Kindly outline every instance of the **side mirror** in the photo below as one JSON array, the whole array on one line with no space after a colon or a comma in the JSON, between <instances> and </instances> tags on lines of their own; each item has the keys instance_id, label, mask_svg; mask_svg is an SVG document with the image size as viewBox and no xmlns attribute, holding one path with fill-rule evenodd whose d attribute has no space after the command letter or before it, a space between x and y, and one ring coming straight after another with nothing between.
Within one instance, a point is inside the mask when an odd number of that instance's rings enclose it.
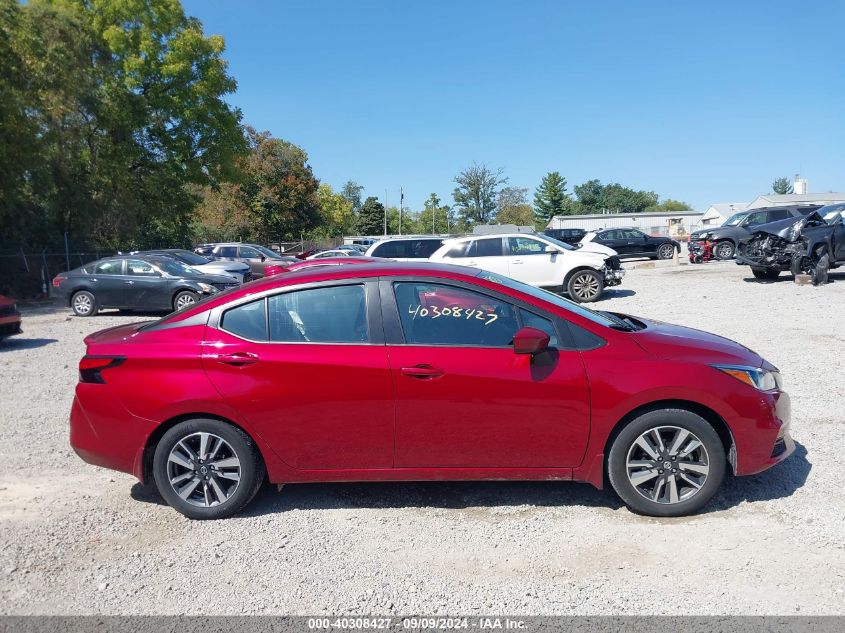
<instances>
[{"instance_id":1,"label":"side mirror","mask_svg":"<svg viewBox=\"0 0 845 633\"><path fill-rule=\"evenodd\" d=\"M549 244L550 245L546 245L545 249L544 249L546 253L556 253L561 252L560 249L553 245Z\"/></svg>"},{"instance_id":2,"label":"side mirror","mask_svg":"<svg viewBox=\"0 0 845 633\"><path fill-rule=\"evenodd\" d=\"M522 327L514 336L513 342L514 352L517 354L527 354L534 355L544 351L548 348L550 338L548 334L536 328L530 327Z\"/></svg>"},{"instance_id":3,"label":"side mirror","mask_svg":"<svg viewBox=\"0 0 845 633\"><path fill-rule=\"evenodd\" d=\"M260 256L260 260L263 262L267 259L265 255L261 254Z\"/></svg>"}]
</instances>

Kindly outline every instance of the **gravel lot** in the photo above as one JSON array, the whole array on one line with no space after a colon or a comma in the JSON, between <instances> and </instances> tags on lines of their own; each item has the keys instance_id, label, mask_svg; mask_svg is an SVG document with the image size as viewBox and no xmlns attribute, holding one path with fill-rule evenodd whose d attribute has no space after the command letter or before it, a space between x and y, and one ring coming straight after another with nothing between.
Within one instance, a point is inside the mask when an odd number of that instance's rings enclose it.
<instances>
[{"instance_id":1,"label":"gravel lot","mask_svg":"<svg viewBox=\"0 0 845 633\"><path fill-rule=\"evenodd\" d=\"M751 281L747 269L727 263L675 267L664 263L655 268L630 269L625 283L597 305L713 331L748 345L780 367L793 400L793 434L800 444L795 456L765 474L729 481L703 514L685 519L651 519L630 514L611 492L571 483L447 483L290 485L280 493L268 485L243 516L220 522L191 522L162 504L154 489L142 487L131 476L87 466L69 449L67 419L86 333L142 317L112 313L82 320L61 309L25 310L24 335L0 343L0 399L4 438L0 449L0 614L313 614L330 613L397 614L845 614L845 489L843 485L842 380L845 375L845 273L833 274L827 287L797 286L788 279L766 284Z\"/></svg>"}]
</instances>

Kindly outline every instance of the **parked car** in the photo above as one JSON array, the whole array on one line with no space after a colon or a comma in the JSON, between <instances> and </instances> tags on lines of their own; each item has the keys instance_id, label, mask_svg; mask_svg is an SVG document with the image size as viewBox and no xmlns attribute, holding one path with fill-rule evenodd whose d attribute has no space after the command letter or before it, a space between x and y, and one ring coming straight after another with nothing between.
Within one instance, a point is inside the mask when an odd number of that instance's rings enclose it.
<instances>
[{"instance_id":1,"label":"parked car","mask_svg":"<svg viewBox=\"0 0 845 633\"><path fill-rule=\"evenodd\" d=\"M752 273L758 280L775 280L783 271L789 271L794 275L803 273L810 275L814 284L826 283L828 270L845 263L845 226L843 218L845 204L827 205L806 216L794 217L758 226L749 240L740 245L736 264L750 266Z\"/></svg>"},{"instance_id":2,"label":"parked car","mask_svg":"<svg viewBox=\"0 0 845 633\"><path fill-rule=\"evenodd\" d=\"M15 301L13 299L0 295L0 340L15 335L22 333L22 318Z\"/></svg>"},{"instance_id":3,"label":"parked car","mask_svg":"<svg viewBox=\"0 0 845 633\"><path fill-rule=\"evenodd\" d=\"M101 259L57 276L52 281L54 293L70 306L77 316L86 317L95 315L100 309L109 308L150 311L168 311L180 310L218 292L239 286L239 282L227 275L211 275L202 273L170 257L147 255L124 255Z\"/></svg>"},{"instance_id":4,"label":"parked car","mask_svg":"<svg viewBox=\"0 0 845 633\"><path fill-rule=\"evenodd\" d=\"M345 244L337 247L337 250L344 250L351 251L353 255L364 255L368 249L370 245L354 244Z\"/></svg>"},{"instance_id":5,"label":"parked car","mask_svg":"<svg viewBox=\"0 0 845 633\"><path fill-rule=\"evenodd\" d=\"M253 279L263 277L264 266L272 264L283 265L296 261L295 257L281 255L270 249L256 244L234 243L221 243L212 245L209 256L216 260L232 261L245 263L250 267Z\"/></svg>"},{"instance_id":6,"label":"parked car","mask_svg":"<svg viewBox=\"0 0 845 633\"><path fill-rule=\"evenodd\" d=\"M739 244L749 239L755 227L775 221L804 216L817 210L821 205L795 205L791 206L780 206L760 208L734 214L719 227L707 228L692 232L690 236L690 241L713 241L713 252L718 259L732 259L735 255Z\"/></svg>"},{"instance_id":7,"label":"parked car","mask_svg":"<svg viewBox=\"0 0 845 633\"><path fill-rule=\"evenodd\" d=\"M675 252L680 253L680 244L671 238L662 236L651 236L635 228L611 228L587 233L581 240L582 244L592 242L604 245L616 251L620 258L639 257L648 257L652 259L671 259Z\"/></svg>"},{"instance_id":8,"label":"parked car","mask_svg":"<svg viewBox=\"0 0 845 633\"><path fill-rule=\"evenodd\" d=\"M577 249L547 236L538 234L513 233L490 236L471 236L449 240L431 256L431 261L457 264L478 268L510 277L534 286L566 291L575 302L593 302L603 295L604 288L620 284L625 273L618 258L613 251L601 245L595 247L610 252L592 252L586 247Z\"/></svg>"},{"instance_id":9,"label":"parked car","mask_svg":"<svg viewBox=\"0 0 845 633\"><path fill-rule=\"evenodd\" d=\"M293 272L308 268L312 268L324 266L333 266L351 264L357 264L376 263L385 261L385 260L363 256L350 256L346 257L309 259L301 261L284 266L269 266L265 268L265 276L270 276L282 273Z\"/></svg>"},{"instance_id":10,"label":"parked car","mask_svg":"<svg viewBox=\"0 0 845 633\"><path fill-rule=\"evenodd\" d=\"M227 275L232 277L240 283L245 283L252 280L252 274L250 266L242 262L210 259L184 249L164 249L158 250L141 252L140 254L166 256L176 259L182 263L203 273L219 275Z\"/></svg>"},{"instance_id":11,"label":"parked car","mask_svg":"<svg viewBox=\"0 0 845 633\"><path fill-rule=\"evenodd\" d=\"M366 252L366 256L392 259L398 261L412 261L422 259L428 259L443 243L443 238L439 237L414 236L410 237L398 237L381 240L370 246Z\"/></svg>"},{"instance_id":12,"label":"parked car","mask_svg":"<svg viewBox=\"0 0 845 633\"><path fill-rule=\"evenodd\" d=\"M587 233L586 230L578 228L567 228L565 229L547 229L543 231L543 234L574 246L578 244Z\"/></svg>"},{"instance_id":13,"label":"parked car","mask_svg":"<svg viewBox=\"0 0 845 633\"><path fill-rule=\"evenodd\" d=\"M795 449L789 429L789 400L776 367L742 345L705 332L628 315L590 310L566 299L492 272L426 263L387 262L369 265L320 267L258 281L154 322L128 324L88 335L70 416L70 443L79 456L89 463L133 474L143 482L154 482L165 502L194 520L229 517L247 506L266 477L271 482L525 479L586 481L601 489L606 478L625 504L636 512L657 516L682 516L701 510L720 487L728 469L736 475L756 474L786 459Z\"/></svg>"}]
</instances>

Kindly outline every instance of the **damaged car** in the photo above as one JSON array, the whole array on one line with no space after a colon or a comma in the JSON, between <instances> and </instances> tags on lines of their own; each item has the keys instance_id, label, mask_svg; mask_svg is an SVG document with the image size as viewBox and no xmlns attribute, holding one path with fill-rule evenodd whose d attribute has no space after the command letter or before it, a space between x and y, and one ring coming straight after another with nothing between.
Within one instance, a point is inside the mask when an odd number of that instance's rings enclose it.
<instances>
[{"instance_id":1,"label":"damaged car","mask_svg":"<svg viewBox=\"0 0 845 633\"><path fill-rule=\"evenodd\" d=\"M845 203L825 206L806 216L782 220L758 226L749 240L740 247L737 257L737 265L749 265L755 278L762 280L772 280L777 278L781 272L788 271L794 275L805 274L810 275L813 285L826 284L829 269L837 267L845 262Z\"/></svg>"}]
</instances>

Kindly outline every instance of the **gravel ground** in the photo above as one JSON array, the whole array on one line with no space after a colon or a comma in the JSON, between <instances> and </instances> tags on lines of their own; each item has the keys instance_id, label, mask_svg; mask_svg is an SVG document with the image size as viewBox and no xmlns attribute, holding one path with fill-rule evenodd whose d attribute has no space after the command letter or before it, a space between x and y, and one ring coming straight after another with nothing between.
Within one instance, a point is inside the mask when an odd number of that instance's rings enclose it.
<instances>
[{"instance_id":1,"label":"gravel ground","mask_svg":"<svg viewBox=\"0 0 845 633\"><path fill-rule=\"evenodd\" d=\"M656 268L629 268L628 278L598 306L706 329L745 343L780 367L793 400L793 433L800 447L788 461L759 476L729 480L703 514L685 519L651 519L630 514L611 492L571 483L446 483L289 485L280 493L268 485L241 517L219 522L191 522L164 505L153 489L140 486L131 476L87 466L69 449L67 419L85 334L140 317L111 314L80 320L59 309L25 310L25 334L0 344L0 391L4 437L0 449L0 613L6 614L413 614L515 613L522 614L845 614L845 489L842 485L842 386L845 340L839 317L845 312L845 273L834 274L827 287L798 286L786 279L765 285L748 279L747 269L726 263L676 267L662 261Z\"/></svg>"}]
</instances>

